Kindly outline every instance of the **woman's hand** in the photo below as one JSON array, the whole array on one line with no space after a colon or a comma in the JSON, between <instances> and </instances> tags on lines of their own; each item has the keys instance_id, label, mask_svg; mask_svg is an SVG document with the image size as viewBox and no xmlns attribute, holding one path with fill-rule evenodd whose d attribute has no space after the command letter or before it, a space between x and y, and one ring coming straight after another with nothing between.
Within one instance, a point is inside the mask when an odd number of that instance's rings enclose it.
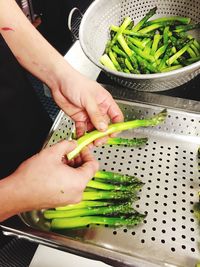
<instances>
[{"instance_id":1,"label":"woman's hand","mask_svg":"<svg viewBox=\"0 0 200 267\"><path fill-rule=\"evenodd\" d=\"M56 102L64 112L70 116L75 122L78 137L82 135L87 131L89 131L94 128L103 131L107 129L108 123L114 123L123 121L123 115L120 109L109 92L103 88L100 84L87 78L79 73L74 71L70 76L65 75L64 74L60 80L60 86L51 91Z\"/></svg>"},{"instance_id":2,"label":"woman's hand","mask_svg":"<svg viewBox=\"0 0 200 267\"><path fill-rule=\"evenodd\" d=\"M1 197L0 204L5 208L0 210L0 220L2 220L20 212L37 209L50 208L67 204L80 202L82 198L82 194L88 182L93 176L98 169L98 162L93 157L87 148L80 154L82 160L81 164L75 168L68 165L63 161L63 157L77 146L75 141L63 141L53 146L48 148L47 148L24 162L19 167L12 175L0 181L0 193Z\"/></svg>"}]
</instances>

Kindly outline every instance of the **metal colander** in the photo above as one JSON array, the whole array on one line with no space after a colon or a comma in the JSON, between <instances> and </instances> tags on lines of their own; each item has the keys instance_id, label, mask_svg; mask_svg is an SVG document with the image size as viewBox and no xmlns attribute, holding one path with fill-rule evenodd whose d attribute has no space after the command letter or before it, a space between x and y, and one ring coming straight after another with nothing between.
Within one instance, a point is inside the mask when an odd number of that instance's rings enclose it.
<instances>
[{"instance_id":1,"label":"metal colander","mask_svg":"<svg viewBox=\"0 0 200 267\"><path fill-rule=\"evenodd\" d=\"M195 23L199 22L200 16L200 0L152 0L121 0L96 0L90 6L84 14L80 25L79 34L80 43L83 50L86 55L91 61L105 72L111 78L123 86L141 91L161 91L170 89L181 85L189 81L200 73L200 61L180 69L165 73L151 74L129 74L113 71L101 65L99 61L100 57L103 53L106 43L109 38L109 28L111 24L119 25L123 21L124 17L129 16L136 22L142 18L150 9L156 6L158 7L156 17L175 15L190 17L192 22ZM200 39L200 34L197 29L196 31L192 31L192 35L196 38Z\"/></svg>"}]
</instances>

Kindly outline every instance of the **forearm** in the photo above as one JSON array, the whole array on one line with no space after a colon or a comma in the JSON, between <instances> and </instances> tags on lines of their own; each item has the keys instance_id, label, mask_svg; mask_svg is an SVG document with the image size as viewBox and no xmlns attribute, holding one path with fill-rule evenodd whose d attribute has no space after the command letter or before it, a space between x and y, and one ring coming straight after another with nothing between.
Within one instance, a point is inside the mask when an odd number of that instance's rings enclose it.
<instances>
[{"instance_id":1,"label":"forearm","mask_svg":"<svg viewBox=\"0 0 200 267\"><path fill-rule=\"evenodd\" d=\"M75 74L76 72L66 61L42 36L34 27L25 16L18 6L14 0L0 0L0 32L8 45L19 62L25 68L45 83L51 88L57 87L60 79L60 75L62 75L63 69L69 78Z\"/></svg>"},{"instance_id":2,"label":"forearm","mask_svg":"<svg viewBox=\"0 0 200 267\"><path fill-rule=\"evenodd\" d=\"M1 206L0 213L0 221L2 221L14 215L29 209L28 208L27 198L26 200L25 197L26 192L21 184L16 183L15 174L11 174L13 175L7 177L2 180L0 180L0 208Z\"/></svg>"}]
</instances>

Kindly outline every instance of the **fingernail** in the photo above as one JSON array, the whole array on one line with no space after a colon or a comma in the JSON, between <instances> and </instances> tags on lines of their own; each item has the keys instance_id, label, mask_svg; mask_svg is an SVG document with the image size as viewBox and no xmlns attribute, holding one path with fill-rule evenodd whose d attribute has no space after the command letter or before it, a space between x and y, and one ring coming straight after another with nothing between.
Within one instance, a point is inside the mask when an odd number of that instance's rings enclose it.
<instances>
[{"instance_id":1,"label":"fingernail","mask_svg":"<svg viewBox=\"0 0 200 267\"><path fill-rule=\"evenodd\" d=\"M99 125L99 130L104 131L107 129L107 124L104 122L100 122Z\"/></svg>"}]
</instances>

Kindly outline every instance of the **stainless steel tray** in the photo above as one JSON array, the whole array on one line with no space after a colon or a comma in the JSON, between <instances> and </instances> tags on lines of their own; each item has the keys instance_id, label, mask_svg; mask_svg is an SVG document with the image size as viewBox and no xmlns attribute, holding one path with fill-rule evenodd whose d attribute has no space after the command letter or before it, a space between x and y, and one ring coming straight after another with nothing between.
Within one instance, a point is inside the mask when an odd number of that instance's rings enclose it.
<instances>
[{"instance_id":1,"label":"stainless steel tray","mask_svg":"<svg viewBox=\"0 0 200 267\"><path fill-rule=\"evenodd\" d=\"M194 267L200 257L198 245L200 238L198 225L194 215L193 206L198 200L198 193L200 186L200 175L197 151L200 144L200 102L169 97L148 93L140 93L128 92L124 89L108 87L112 94L117 95L122 100L117 100L127 120L152 116L167 106L168 116L165 123L157 127L141 128L124 132L119 135L127 138L136 137L148 137L148 144L141 148L136 148L104 146L94 150L94 154L100 163L101 169L138 176L145 184L139 195L140 199L134 204L140 212L147 214L145 222L131 229L125 227L114 229L98 226L81 230L65 231L58 233L50 232L48 222L44 220L41 212L36 211L25 213L20 215L23 221L27 225L25 230L21 229L15 229L2 225L3 231L7 234L14 234L41 243L77 254L98 259L119 266L177 266ZM51 145L62 139L70 137L74 126L73 122L61 111L55 122L45 145Z\"/></svg>"}]
</instances>

